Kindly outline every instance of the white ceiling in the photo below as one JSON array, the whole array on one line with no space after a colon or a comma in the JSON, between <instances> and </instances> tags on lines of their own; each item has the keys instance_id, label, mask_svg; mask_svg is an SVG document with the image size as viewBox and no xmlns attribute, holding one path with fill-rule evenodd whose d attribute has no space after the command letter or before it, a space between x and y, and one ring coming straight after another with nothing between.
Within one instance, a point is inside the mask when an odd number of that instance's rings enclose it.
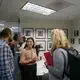
<instances>
[{"instance_id":1,"label":"white ceiling","mask_svg":"<svg viewBox=\"0 0 80 80\"><path fill-rule=\"evenodd\" d=\"M28 1L32 3L40 5L46 7L47 5L47 7L52 3L55 1L55 0L0 0L0 2L3 2L1 3L0 4L0 20L3 21L17 21L19 17L22 21L24 21L36 19L46 20L44 19L49 20L58 20L65 19L72 20L80 17L80 0L64 0L65 1L71 4L70 6L60 10L48 16L46 16L32 12L28 11L25 11L21 10L21 7ZM56 0L57 1L64 1L62 0Z\"/></svg>"}]
</instances>

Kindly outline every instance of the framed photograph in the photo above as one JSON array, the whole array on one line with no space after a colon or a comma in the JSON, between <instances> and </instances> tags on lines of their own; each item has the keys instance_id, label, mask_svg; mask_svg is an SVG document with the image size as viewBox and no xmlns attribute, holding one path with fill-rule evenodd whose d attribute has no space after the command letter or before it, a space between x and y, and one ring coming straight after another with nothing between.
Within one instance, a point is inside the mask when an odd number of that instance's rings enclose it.
<instances>
[{"instance_id":1,"label":"framed photograph","mask_svg":"<svg viewBox=\"0 0 80 80\"><path fill-rule=\"evenodd\" d=\"M38 39L45 39L46 37L46 29L44 28L36 28L35 31L35 38Z\"/></svg>"},{"instance_id":2,"label":"framed photograph","mask_svg":"<svg viewBox=\"0 0 80 80\"><path fill-rule=\"evenodd\" d=\"M75 38L76 37L79 36L79 30L75 30L74 33Z\"/></svg>"},{"instance_id":3,"label":"framed photograph","mask_svg":"<svg viewBox=\"0 0 80 80\"><path fill-rule=\"evenodd\" d=\"M73 44L75 43L75 39L73 38L72 37L70 41L72 45Z\"/></svg>"},{"instance_id":4,"label":"framed photograph","mask_svg":"<svg viewBox=\"0 0 80 80\"><path fill-rule=\"evenodd\" d=\"M25 28L23 29L23 33L27 39L29 37L34 37L34 29L32 28Z\"/></svg>"},{"instance_id":5,"label":"framed photograph","mask_svg":"<svg viewBox=\"0 0 80 80\"><path fill-rule=\"evenodd\" d=\"M78 42L80 45L80 39L79 37Z\"/></svg>"},{"instance_id":6,"label":"framed photograph","mask_svg":"<svg viewBox=\"0 0 80 80\"><path fill-rule=\"evenodd\" d=\"M51 50L52 44L51 40L48 40L47 43L47 49L48 51Z\"/></svg>"},{"instance_id":7,"label":"framed photograph","mask_svg":"<svg viewBox=\"0 0 80 80\"><path fill-rule=\"evenodd\" d=\"M47 31L47 38L50 39L51 39L51 32L52 28L48 28Z\"/></svg>"},{"instance_id":8,"label":"framed photograph","mask_svg":"<svg viewBox=\"0 0 80 80\"><path fill-rule=\"evenodd\" d=\"M65 33L68 39L68 29L63 29L63 30Z\"/></svg>"},{"instance_id":9,"label":"framed photograph","mask_svg":"<svg viewBox=\"0 0 80 80\"><path fill-rule=\"evenodd\" d=\"M41 46L40 51L45 51L46 49L46 41L44 40L36 40L36 44Z\"/></svg>"}]
</instances>

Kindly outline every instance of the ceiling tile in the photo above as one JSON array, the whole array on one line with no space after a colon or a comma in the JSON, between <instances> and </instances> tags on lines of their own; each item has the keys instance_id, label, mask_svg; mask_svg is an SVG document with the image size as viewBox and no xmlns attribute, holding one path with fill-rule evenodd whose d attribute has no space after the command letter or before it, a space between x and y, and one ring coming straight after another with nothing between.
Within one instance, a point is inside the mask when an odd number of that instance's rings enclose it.
<instances>
[{"instance_id":1,"label":"ceiling tile","mask_svg":"<svg viewBox=\"0 0 80 80\"><path fill-rule=\"evenodd\" d=\"M68 16L68 14L63 13L60 11L58 12L57 12L51 15L51 18L52 16L54 20L54 18L57 19L67 19L71 20L75 17L71 15Z\"/></svg>"},{"instance_id":2,"label":"ceiling tile","mask_svg":"<svg viewBox=\"0 0 80 80\"><path fill-rule=\"evenodd\" d=\"M51 3L47 5L46 6L56 11L58 11L62 9L66 8L72 5L72 4L66 1L62 0L56 0Z\"/></svg>"},{"instance_id":3,"label":"ceiling tile","mask_svg":"<svg viewBox=\"0 0 80 80\"><path fill-rule=\"evenodd\" d=\"M31 17L37 19L42 19L51 20L49 19L54 20L56 20L61 19L59 20L64 19L73 19L74 16L70 15L68 17L68 14L65 14L59 11L60 12L56 12L50 15L46 16L40 14L34 13L27 11L28 12L24 11L25 12L21 11L20 12L20 16L26 18L27 20L30 16L31 19ZM27 14L26 15L26 13L27 13Z\"/></svg>"},{"instance_id":4,"label":"ceiling tile","mask_svg":"<svg viewBox=\"0 0 80 80\"><path fill-rule=\"evenodd\" d=\"M76 15L75 16L80 13L80 7L77 7L73 5L69 7L62 10L60 11L62 12L69 15L74 15L72 16Z\"/></svg>"},{"instance_id":5,"label":"ceiling tile","mask_svg":"<svg viewBox=\"0 0 80 80\"><path fill-rule=\"evenodd\" d=\"M80 0L64 0L67 1L73 4L78 5L80 4Z\"/></svg>"}]
</instances>

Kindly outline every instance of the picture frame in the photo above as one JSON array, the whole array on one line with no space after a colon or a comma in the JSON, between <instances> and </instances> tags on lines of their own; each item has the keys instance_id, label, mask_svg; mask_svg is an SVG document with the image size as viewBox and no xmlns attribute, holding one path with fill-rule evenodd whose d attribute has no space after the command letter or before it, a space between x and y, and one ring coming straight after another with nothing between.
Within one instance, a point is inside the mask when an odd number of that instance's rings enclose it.
<instances>
[{"instance_id":1,"label":"picture frame","mask_svg":"<svg viewBox=\"0 0 80 80\"><path fill-rule=\"evenodd\" d=\"M47 28L47 38L50 39L51 39L51 30L54 28Z\"/></svg>"},{"instance_id":2,"label":"picture frame","mask_svg":"<svg viewBox=\"0 0 80 80\"><path fill-rule=\"evenodd\" d=\"M51 30L53 30L53 28L48 28L47 31L47 38L50 39L51 39ZM65 33L68 39L68 29L62 29Z\"/></svg>"},{"instance_id":3,"label":"picture frame","mask_svg":"<svg viewBox=\"0 0 80 80\"><path fill-rule=\"evenodd\" d=\"M73 44L75 43L75 39L73 38L72 37L70 41L72 45Z\"/></svg>"},{"instance_id":4,"label":"picture frame","mask_svg":"<svg viewBox=\"0 0 80 80\"><path fill-rule=\"evenodd\" d=\"M23 33L27 39L29 37L34 37L34 29L32 28L25 28L23 29Z\"/></svg>"},{"instance_id":5,"label":"picture frame","mask_svg":"<svg viewBox=\"0 0 80 80\"><path fill-rule=\"evenodd\" d=\"M35 38L38 39L45 39L46 37L46 29L44 28L36 28L35 31Z\"/></svg>"},{"instance_id":6,"label":"picture frame","mask_svg":"<svg viewBox=\"0 0 80 80\"><path fill-rule=\"evenodd\" d=\"M79 35L79 30L75 30L74 33L74 37L80 36Z\"/></svg>"},{"instance_id":7,"label":"picture frame","mask_svg":"<svg viewBox=\"0 0 80 80\"><path fill-rule=\"evenodd\" d=\"M78 38L78 42L80 45L80 38Z\"/></svg>"},{"instance_id":8,"label":"picture frame","mask_svg":"<svg viewBox=\"0 0 80 80\"><path fill-rule=\"evenodd\" d=\"M52 46L52 42L53 41L49 40L47 42L47 50L50 51Z\"/></svg>"},{"instance_id":9,"label":"picture frame","mask_svg":"<svg viewBox=\"0 0 80 80\"><path fill-rule=\"evenodd\" d=\"M68 29L62 29L67 37L68 39Z\"/></svg>"},{"instance_id":10,"label":"picture frame","mask_svg":"<svg viewBox=\"0 0 80 80\"><path fill-rule=\"evenodd\" d=\"M36 40L36 45L40 45L41 46L40 51L45 51L46 49L46 41L44 40Z\"/></svg>"}]
</instances>

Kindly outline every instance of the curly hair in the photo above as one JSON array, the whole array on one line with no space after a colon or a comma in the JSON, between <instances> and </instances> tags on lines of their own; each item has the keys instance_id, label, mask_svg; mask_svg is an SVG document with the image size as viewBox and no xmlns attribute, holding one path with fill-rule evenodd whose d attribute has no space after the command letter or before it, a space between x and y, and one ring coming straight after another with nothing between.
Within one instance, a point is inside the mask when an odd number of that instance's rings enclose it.
<instances>
[{"instance_id":1,"label":"curly hair","mask_svg":"<svg viewBox=\"0 0 80 80\"><path fill-rule=\"evenodd\" d=\"M52 45L52 49L53 51L57 48L63 48L61 47L65 48L69 48L70 46L70 44L63 30L61 29L53 29L51 32Z\"/></svg>"}]
</instances>

